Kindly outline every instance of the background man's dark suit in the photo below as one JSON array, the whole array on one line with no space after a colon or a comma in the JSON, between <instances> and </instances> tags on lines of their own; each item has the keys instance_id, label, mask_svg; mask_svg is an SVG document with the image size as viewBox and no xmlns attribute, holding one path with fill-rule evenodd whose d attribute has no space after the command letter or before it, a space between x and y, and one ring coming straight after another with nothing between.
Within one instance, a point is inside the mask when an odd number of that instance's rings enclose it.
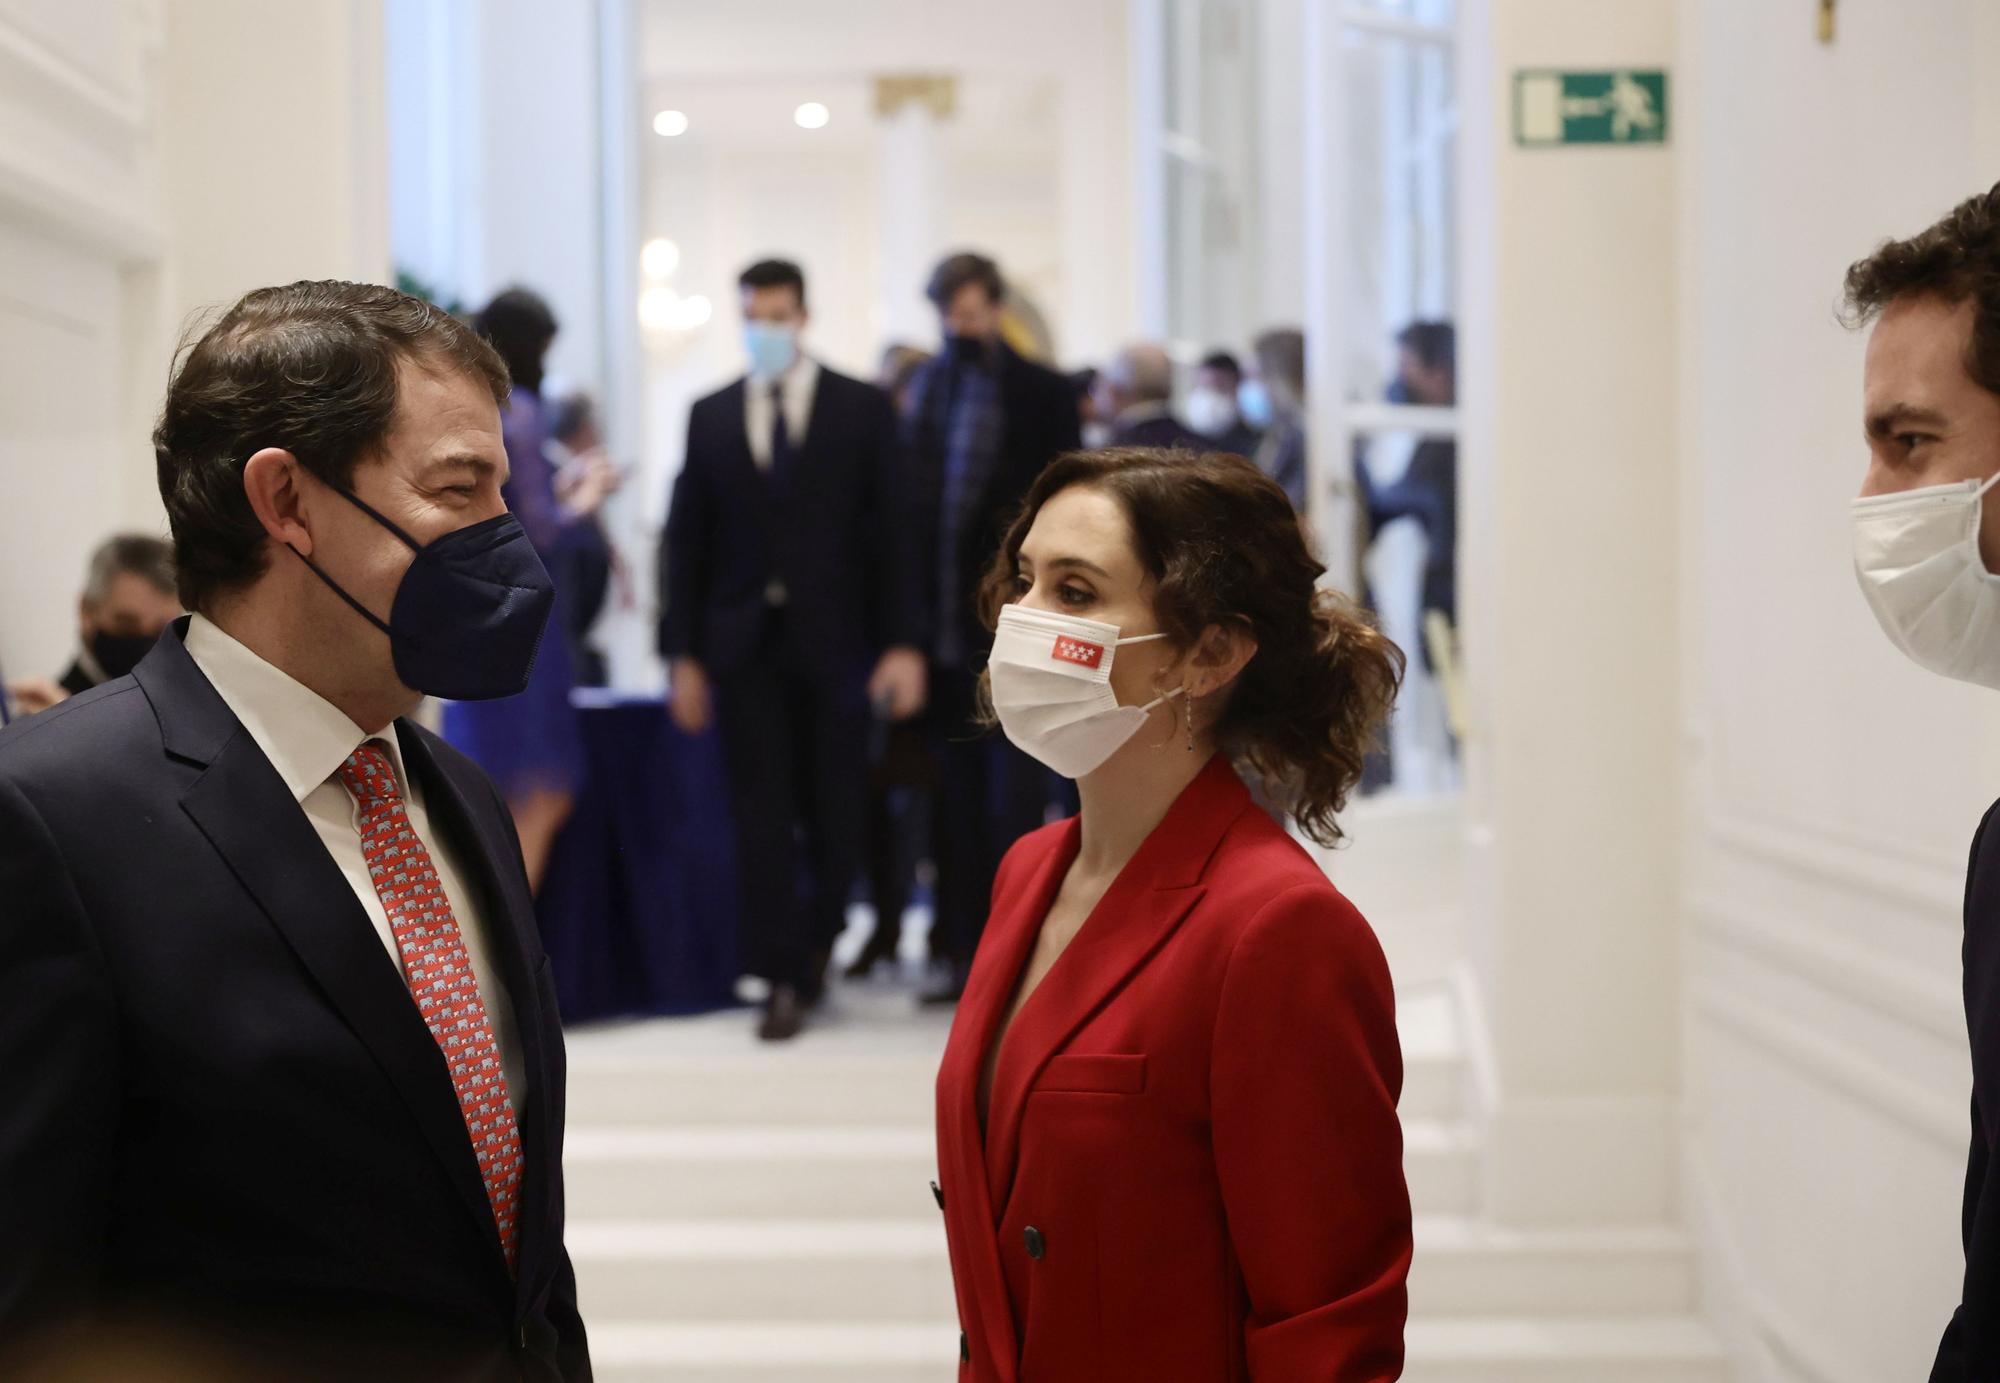
<instances>
[{"instance_id":1,"label":"background man's dark suit","mask_svg":"<svg viewBox=\"0 0 2000 1383\"><path fill-rule=\"evenodd\" d=\"M977 616L975 594L1029 488L1052 458L1081 447L1079 410L1069 380L995 343L991 366L997 373L1001 424L996 456L950 547L957 554L951 573L941 571L946 547L944 492L947 401L954 387L953 372L969 368L947 351L916 376L903 429L910 531L920 577L918 588L928 599L924 621L931 660L929 720L938 767L933 847L938 873L936 922L962 978L983 928L998 861L1017 838L1040 825L1050 796L1050 775L996 732L974 727L978 682L992 640Z\"/></svg>"},{"instance_id":2,"label":"background man's dark suit","mask_svg":"<svg viewBox=\"0 0 2000 1383\"><path fill-rule=\"evenodd\" d=\"M1214 444L1182 423L1170 412L1163 411L1115 428L1110 445L1120 447L1179 448L1204 452L1214 449Z\"/></svg>"},{"instance_id":3,"label":"background man's dark suit","mask_svg":"<svg viewBox=\"0 0 2000 1383\"><path fill-rule=\"evenodd\" d=\"M694 404L684 465L675 489L664 538L662 653L699 660L715 688L716 713L730 767L746 889L744 931L749 969L774 981L813 988L815 963L839 931L864 842L870 710L865 686L872 667L887 647L918 644L918 607L904 541L891 510L896 451L895 423L888 397L873 386L820 367L805 436L791 438L791 461L761 471L753 458L746 420L746 381L740 380ZM797 827L803 822L813 879L813 905L803 914L797 905ZM785 591L781 607L768 599L774 579Z\"/></svg>"},{"instance_id":4,"label":"background man's dark suit","mask_svg":"<svg viewBox=\"0 0 2000 1383\"><path fill-rule=\"evenodd\" d=\"M406 765L480 901L516 1018L526 1093L515 1095L526 1162L518 1281L510 1278L446 1061L357 898L283 780L183 648L181 620L136 671L0 733L0 1357L37 1327L80 1312L163 1319L207 1342L269 1351L286 1379L587 1380L590 1370L562 1228L563 1043L510 816L480 770L440 740L405 720L396 725Z\"/></svg>"},{"instance_id":5,"label":"background man's dark suit","mask_svg":"<svg viewBox=\"0 0 2000 1383\"><path fill-rule=\"evenodd\" d=\"M1963 982L1973 1074L1969 1151L1962 1210L1962 1232L1965 1260L1962 1298L1942 1338L1930 1378L1932 1383L1972 1383L2000 1376L2000 1165L1992 1154L2000 1139L2000 1028L1993 1020L2000 1012L2000 829L1996 827L1997 803L1984 817L1972 843L1964 905Z\"/></svg>"}]
</instances>

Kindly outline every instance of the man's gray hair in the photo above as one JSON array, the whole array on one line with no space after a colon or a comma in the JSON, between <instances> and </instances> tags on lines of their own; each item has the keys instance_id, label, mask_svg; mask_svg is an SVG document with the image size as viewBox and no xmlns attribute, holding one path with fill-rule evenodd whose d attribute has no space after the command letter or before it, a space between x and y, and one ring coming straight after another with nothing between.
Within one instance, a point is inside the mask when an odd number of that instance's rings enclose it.
<instances>
[{"instance_id":1,"label":"man's gray hair","mask_svg":"<svg viewBox=\"0 0 2000 1383\"><path fill-rule=\"evenodd\" d=\"M1164 403L1172 398L1174 384L1173 360L1163 348L1152 344L1136 344L1123 349L1106 368L1106 375L1110 383L1129 398L1142 403Z\"/></svg>"},{"instance_id":2,"label":"man's gray hair","mask_svg":"<svg viewBox=\"0 0 2000 1383\"><path fill-rule=\"evenodd\" d=\"M90 557L83 598L93 604L100 603L109 597L111 587L119 575L128 574L140 577L163 594L171 596L176 593L176 577L170 544L160 538L138 534L120 534L102 543Z\"/></svg>"}]
</instances>

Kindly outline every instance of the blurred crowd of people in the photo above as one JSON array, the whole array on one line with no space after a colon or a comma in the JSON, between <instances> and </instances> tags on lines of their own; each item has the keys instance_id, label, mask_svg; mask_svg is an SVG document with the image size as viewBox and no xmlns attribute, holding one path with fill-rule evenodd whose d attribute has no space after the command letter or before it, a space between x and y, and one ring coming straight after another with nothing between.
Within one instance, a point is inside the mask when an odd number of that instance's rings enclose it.
<instances>
[{"instance_id":1,"label":"blurred crowd of people","mask_svg":"<svg viewBox=\"0 0 2000 1383\"><path fill-rule=\"evenodd\" d=\"M874 908L874 928L847 969L853 979L899 962L904 912L921 891L931 898L929 1003L953 1003L962 991L1001 856L1020 835L1074 807L1074 789L990 730L980 680L989 637L973 601L1007 524L1040 471L1059 454L1092 447L1154 447L1227 452L1250 458L1306 510L1309 438L1305 336L1291 327L1259 333L1245 358L1221 347L1180 361L1161 343L1133 343L1097 367L1059 374L1010 340L1009 287L991 258L960 252L937 264L925 290L938 315L941 349L888 345L872 381L843 376L811 352L808 282L796 263L764 259L739 276L744 374L691 406L684 458L661 536L658 647L670 670L669 714L682 732L720 737L739 854L743 963L767 983L760 1034L771 1041L795 1037L827 989L829 964L859 880ZM636 603L628 566L607 538L600 511L622 482L587 394L544 397L545 361L560 324L539 294L511 287L471 316L512 375L502 428L511 470L504 494L555 580L559 604L526 692L500 701L446 703L443 733L487 769L511 808L531 882L538 885L584 784L574 688L605 683L606 666L590 635L608 602ZM124 534L93 554L79 606L78 652L61 678L9 682L13 712L31 713L132 669L179 609L169 546L155 538ZM1414 519L1427 538L1421 605L1454 619L1455 449L1449 439L1422 438L1390 464L1362 443L1351 460L1366 544L1395 519ZM1386 401L1431 408L1455 401L1453 328L1429 321L1404 330ZM1388 781L1386 758L1370 769L1370 788Z\"/></svg>"}]
</instances>

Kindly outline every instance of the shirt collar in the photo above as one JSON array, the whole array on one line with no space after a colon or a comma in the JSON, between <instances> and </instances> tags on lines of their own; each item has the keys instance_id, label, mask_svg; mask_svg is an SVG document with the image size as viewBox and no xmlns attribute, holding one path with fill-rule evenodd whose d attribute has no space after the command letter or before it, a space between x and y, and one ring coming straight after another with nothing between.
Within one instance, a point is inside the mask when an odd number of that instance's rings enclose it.
<instances>
[{"instance_id":1,"label":"shirt collar","mask_svg":"<svg viewBox=\"0 0 2000 1383\"><path fill-rule=\"evenodd\" d=\"M383 744L406 794L410 788L394 725L372 733L364 732L338 708L266 660L200 614L194 614L184 637L186 651L281 776L297 802L329 780L359 745L374 738Z\"/></svg>"}]
</instances>

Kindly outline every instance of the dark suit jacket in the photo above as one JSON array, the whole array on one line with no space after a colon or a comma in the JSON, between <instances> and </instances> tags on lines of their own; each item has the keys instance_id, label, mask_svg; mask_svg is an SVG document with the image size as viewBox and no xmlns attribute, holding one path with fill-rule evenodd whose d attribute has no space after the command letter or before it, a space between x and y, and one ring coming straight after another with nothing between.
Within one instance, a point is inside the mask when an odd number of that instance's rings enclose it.
<instances>
[{"instance_id":1,"label":"dark suit jacket","mask_svg":"<svg viewBox=\"0 0 2000 1383\"><path fill-rule=\"evenodd\" d=\"M725 677L748 661L767 625L767 586L774 576L787 588L786 630L807 665L826 677L848 677L887 647L918 644L917 600L905 561L909 551L892 513L896 450L895 421L887 396L873 386L821 367L806 435L793 441L798 453L782 482L758 470L750 449L745 419L746 381L740 380L698 401L691 410L686 457L674 491L664 536L661 650L665 657L694 656L715 676Z\"/></svg>"},{"instance_id":2,"label":"dark suit jacket","mask_svg":"<svg viewBox=\"0 0 2000 1383\"><path fill-rule=\"evenodd\" d=\"M1215 443L1186 426L1169 412L1140 420L1127 427L1119 427L1113 434L1111 445L1122 447L1178 448L1207 452L1215 449Z\"/></svg>"},{"instance_id":3,"label":"dark suit jacket","mask_svg":"<svg viewBox=\"0 0 2000 1383\"><path fill-rule=\"evenodd\" d=\"M962 1329L964 1383L1388 1382L1401 1374L1412 1230L1396 1104L1403 1076L1390 975L1373 931L1217 755L1177 800L1016 1015L1000 1041L984 1125L977 1101L982 1073L1046 915L1080 846L1076 818L1023 837L1001 864L988 922L941 1063L936 1096L941 1199Z\"/></svg>"},{"instance_id":4,"label":"dark suit jacket","mask_svg":"<svg viewBox=\"0 0 2000 1383\"><path fill-rule=\"evenodd\" d=\"M479 900L517 1019L525 1090L515 1093L526 1163L518 1279L510 1277L444 1058L359 902L279 775L185 651L181 620L135 671L0 733L0 1246L0 1356L40 1327L71 1321L92 1332L137 1317L267 1354L271 1377L388 1380L588 1380L591 1371L563 1234L564 1053L554 999L510 816L481 770L436 737L406 721L396 726L406 764Z\"/></svg>"},{"instance_id":5,"label":"dark suit jacket","mask_svg":"<svg viewBox=\"0 0 2000 1383\"><path fill-rule=\"evenodd\" d=\"M2000 1377L2000 1163L1992 1155L2000 1140L2000 828L1995 827L2000 802L1983 819L1972 844L1964 905L1963 982L1973 1077L1968 1161L1961 1218L1965 1266L1961 1301L1946 1328L1930 1375L1931 1383L1978 1383Z\"/></svg>"},{"instance_id":6,"label":"dark suit jacket","mask_svg":"<svg viewBox=\"0 0 2000 1383\"><path fill-rule=\"evenodd\" d=\"M961 648L980 652L971 665L980 666L991 638L977 617L975 596L1007 528L1040 471L1058 455L1081 448L1080 418L1074 389L1064 376L1024 359L1003 343L997 347L1002 430L998 458L958 542L958 609L946 611L938 607L944 465L941 439L927 434L922 424L924 399L942 383L952 363L948 352L928 363L911 382L912 410L903 420L907 515L921 596L923 630L932 648L946 619L957 622Z\"/></svg>"}]
</instances>

